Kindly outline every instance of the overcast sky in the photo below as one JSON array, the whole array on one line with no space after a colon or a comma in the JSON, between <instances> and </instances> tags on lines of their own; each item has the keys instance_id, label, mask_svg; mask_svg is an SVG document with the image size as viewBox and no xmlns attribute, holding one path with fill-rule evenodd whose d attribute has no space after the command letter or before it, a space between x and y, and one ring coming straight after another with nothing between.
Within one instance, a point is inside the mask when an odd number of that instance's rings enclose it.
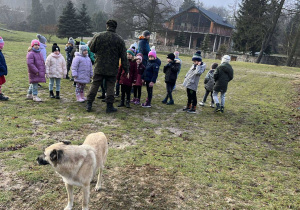
<instances>
[{"instance_id":1,"label":"overcast sky","mask_svg":"<svg viewBox=\"0 0 300 210\"><path fill-rule=\"evenodd\" d=\"M218 7L222 6L227 7L230 3L232 6L235 1L236 0L234 0L202 0L199 2L203 2L205 7L218 6ZM196 0L195 2L197 3L198 1Z\"/></svg>"}]
</instances>

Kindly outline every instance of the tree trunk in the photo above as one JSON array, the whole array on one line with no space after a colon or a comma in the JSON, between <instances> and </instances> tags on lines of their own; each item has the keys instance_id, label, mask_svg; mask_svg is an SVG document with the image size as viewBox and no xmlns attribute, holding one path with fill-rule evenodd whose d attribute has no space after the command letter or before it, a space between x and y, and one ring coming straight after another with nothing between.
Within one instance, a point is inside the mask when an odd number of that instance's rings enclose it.
<instances>
[{"instance_id":1,"label":"tree trunk","mask_svg":"<svg viewBox=\"0 0 300 210\"><path fill-rule=\"evenodd\" d=\"M256 63L260 63L263 56L263 52L265 51L268 46L270 42L274 32L279 18L284 4L285 0L281 0L277 10L275 13L275 15L273 17L272 25L267 32L262 43L261 49L258 57L256 61Z\"/></svg>"},{"instance_id":2,"label":"tree trunk","mask_svg":"<svg viewBox=\"0 0 300 210\"><path fill-rule=\"evenodd\" d=\"M293 43L292 49L289 55L287 60L287 64L285 65L290 66L292 65L292 61L298 45L299 44L300 34L300 22L298 25L298 28L296 36Z\"/></svg>"}]
</instances>

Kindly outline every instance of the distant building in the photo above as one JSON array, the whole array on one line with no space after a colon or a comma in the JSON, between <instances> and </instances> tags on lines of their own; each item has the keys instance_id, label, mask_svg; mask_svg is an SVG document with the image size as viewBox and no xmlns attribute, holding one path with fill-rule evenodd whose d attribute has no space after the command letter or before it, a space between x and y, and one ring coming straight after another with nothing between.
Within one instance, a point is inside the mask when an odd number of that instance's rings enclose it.
<instances>
[{"instance_id":1,"label":"distant building","mask_svg":"<svg viewBox=\"0 0 300 210\"><path fill-rule=\"evenodd\" d=\"M164 45L177 45L180 41L180 45L184 47L195 48L200 48L205 35L210 33L210 39L211 51L215 52L218 50L221 44L229 44L231 41L232 32L234 28L234 26L227 22L227 20L221 17L215 13L211 12L199 7L193 6L171 17L164 25L165 31L161 31L156 38L156 43Z\"/></svg>"}]
</instances>

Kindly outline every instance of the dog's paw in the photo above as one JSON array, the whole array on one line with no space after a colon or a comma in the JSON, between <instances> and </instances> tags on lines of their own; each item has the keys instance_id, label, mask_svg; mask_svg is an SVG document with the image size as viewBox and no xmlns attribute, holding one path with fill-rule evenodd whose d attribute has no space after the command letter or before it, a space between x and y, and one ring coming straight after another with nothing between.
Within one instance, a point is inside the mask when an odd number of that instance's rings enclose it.
<instances>
[{"instance_id":1,"label":"dog's paw","mask_svg":"<svg viewBox=\"0 0 300 210\"><path fill-rule=\"evenodd\" d=\"M96 192L99 192L101 190L101 186L96 186L95 189Z\"/></svg>"}]
</instances>

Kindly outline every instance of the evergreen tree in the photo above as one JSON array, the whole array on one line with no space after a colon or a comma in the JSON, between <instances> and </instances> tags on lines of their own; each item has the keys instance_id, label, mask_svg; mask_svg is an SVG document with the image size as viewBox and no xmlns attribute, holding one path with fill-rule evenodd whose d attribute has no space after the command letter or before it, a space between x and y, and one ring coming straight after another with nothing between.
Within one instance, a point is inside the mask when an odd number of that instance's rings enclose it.
<instances>
[{"instance_id":1,"label":"evergreen tree","mask_svg":"<svg viewBox=\"0 0 300 210\"><path fill-rule=\"evenodd\" d=\"M107 16L104 12L100 11L99 12L94 14L92 18L92 23L94 31L99 32L105 31L106 29L106 22L108 17Z\"/></svg>"},{"instance_id":2,"label":"evergreen tree","mask_svg":"<svg viewBox=\"0 0 300 210\"><path fill-rule=\"evenodd\" d=\"M82 41L84 36L88 37L92 36L92 22L90 17L87 12L87 8L85 4L82 4L82 7L80 11L79 12L79 21L78 30L79 30Z\"/></svg>"},{"instance_id":3,"label":"evergreen tree","mask_svg":"<svg viewBox=\"0 0 300 210\"><path fill-rule=\"evenodd\" d=\"M203 41L200 50L201 48L201 50L204 54L204 59L206 54L206 53L210 51L210 35L208 34L206 34Z\"/></svg>"},{"instance_id":4,"label":"evergreen tree","mask_svg":"<svg viewBox=\"0 0 300 210\"><path fill-rule=\"evenodd\" d=\"M194 0L184 0L184 1L181 6L180 5L179 11L183 11L193 6L196 6L196 4Z\"/></svg>"},{"instance_id":5,"label":"evergreen tree","mask_svg":"<svg viewBox=\"0 0 300 210\"><path fill-rule=\"evenodd\" d=\"M175 41L174 44L179 46L182 47L186 47L187 43L186 42L186 34L184 32L180 32L176 38L175 37Z\"/></svg>"},{"instance_id":6,"label":"evergreen tree","mask_svg":"<svg viewBox=\"0 0 300 210\"><path fill-rule=\"evenodd\" d=\"M32 0L32 5L31 12L28 18L28 21L32 31L38 31L40 27L44 22L44 16L45 12L43 7L39 0Z\"/></svg>"},{"instance_id":7,"label":"evergreen tree","mask_svg":"<svg viewBox=\"0 0 300 210\"><path fill-rule=\"evenodd\" d=\"M233 35L234 46L235 50L241 51L245 53L245 52L249 52L253 55L261 49L261 44L267 27L266 26L268 20L267 16L268 0L242 0L242 3L238 6L240 6L237 17L235 17L236 21L236 31Z\"/></svg>"},{"instance_id":8,"label":"evergreen tree","mask_svg":"<svg viewBox=\"0 0 300 210\"><path fill-rule=\"evenodd\" d=\"M80 23L76 10L72 2L72 1L69 0L67 3L66 7L63 10L63 12L59 19L57 27L58 27L57 36L60 38L67 38L71 37L76 38L80 36L81 34L79 30L78 30Z\"/></svg>"}]
</instances>

